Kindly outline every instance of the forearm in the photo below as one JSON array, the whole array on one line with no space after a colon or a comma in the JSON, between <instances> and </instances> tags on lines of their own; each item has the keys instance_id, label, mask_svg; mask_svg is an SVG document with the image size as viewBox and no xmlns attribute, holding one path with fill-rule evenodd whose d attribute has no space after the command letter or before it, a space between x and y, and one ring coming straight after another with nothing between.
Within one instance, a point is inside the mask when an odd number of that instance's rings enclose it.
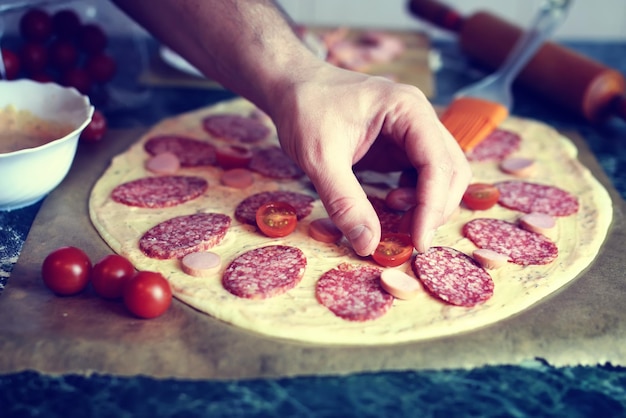
<instances>
[{"instance_id":1,"label":"forearm","mask_svg":"<svg viewBox=\"0 0 626 418\"><path fill-rule=\"evenodd\" d=\"M207 76L219 82L226 88L251 100L264 110L268 111L268 105L283 88L303 77L307 77L308 68L319 64L317 59L299 40L281 12L271 0L158 0L112 0L162 42L175 50Z\"/></svg>"}]
</instances>

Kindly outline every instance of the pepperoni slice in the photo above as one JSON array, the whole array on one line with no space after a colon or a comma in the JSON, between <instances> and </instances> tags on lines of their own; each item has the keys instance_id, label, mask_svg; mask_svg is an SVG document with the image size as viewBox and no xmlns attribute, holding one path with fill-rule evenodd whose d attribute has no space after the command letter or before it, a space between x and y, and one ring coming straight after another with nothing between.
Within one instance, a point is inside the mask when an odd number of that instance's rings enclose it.
<instances>
[{"instance_id":1,"label":"pepperoni slice","mask_svg":"<svg viewBox=\"0 0 626 418\"><path fill-rule=\"evenodd\" d=\"M146 232L139 240L139 246L142 252L150 258L163 259L181 258L190 253L209 250L221 242L229 229L232 219L227 215L216 213L198 213L175 217L158 224Z\"/></svg>"},{"instance_id":2,"label":"pepperoni slice","mask_svg":"<svg viewBox=\"0 0 626 418\"><path fill-rule=\"evenodd\" d=\"M258 120L253 118L244 116L237 114L229 114L221 114L211 115L203 119L202 123L205 130L211 135L222 139L238 141L244 143L256 143L268 137L271 131L265 124Z\"/></svg>"},{"instance_id":3,"label":"pepperoni slice","mask_svg":"<svg viewBox=\"0 0 626 418\"><path fill-rule=\"evenodd\" d=\"M472 241L477 247L494 251L508 256L511 262L521 265L543 265L554 261L558 255L558 249L554 243L544 236L521 228L515 224L503 220L487 218L479 218L466 223L463 228L463 235Z\"/></svg>"},{"instance_id":4,"label":"pepperoni slice","mask_svg":"<svg viewBox=\"0 0 626 418\"><path fill-rule=\"evenodd\" d=\"M281 245L275 245L255 249L242 254L233 260L223 274L222 283L226 290L239 297L253 299L266 299L282 294L295 287L303 277L307 262L304 253L299 249L294 247Z\"/></svg>"},{"instance_id":5,"label":"pepperoni slice","mask_svg":"<svg viewBox=\"0 0 626 418\"><path fill-rule=\"evenodd\" d=\"M520 148L521 137L517 133L501 129L496 129L474 148L466 154L467 159L471 161L481 162L484 161L501 161L516 151Z\"/></svg>"},{"instance_id":6,"label":"pepperoni slice","mask_svg":"<svg viewBox=\"0 0 626 418\"><path fill-rule=\"evenodd\" d=\"M284 152L280 147L275 146L256 150L248 167L254 171L267 177L277 179L296 179L302 177L304 173Z\"/></svg>"},{"instance_id":7,"label":"pepperoni slice","mask_svg":"<svg viewBox=\"0 0 626 418\"><path fill-rule=\"evenodd\" d=\"M516 210L525 213L537 212L555 216L567 216L578 212L579 208L579 203L577 198L571 194L557 187L549 185L528 182L517 180L499 182L494 185L500 190L499 204L509 209Z\"/></svg>"},{"instance_id":8,"label":"pepperoni slice","mask_svg":"<svg viewBox=\"0 0 626 418\"><path fill-rule=\"evenodd\" d=\"M114 188L111 194L111 198L116 202L131 206L146 208L163 208L175 206L196 198L203 194L208 189L208 184L206 180L202 178L194 176L171 176L146 177L121 184Z\"/></svg>"},{"instance_id":9,"label":"pepperoni slice","mask_svg":"<svg viewBox=\"0 0 626 418\"><path fill-rule=\"evenodd\" d=\"M300 193L288 191L268 191L255 194L241 201L235 210L235 218L241 222L253 225L256 225L256 211L263 205L272 202L285 202L292 206L296 209L296 215L298 220L303 219L311 213L313 207L312 204L315 199L308 195Z\"/></svg>"},{"instance_id":10,"label":"pepperoni slice","mask_svg":"<svg viewBox=\"0 0 626 418\"><path fill-rule=\"evenodd\" d=\"M147 140L144 145L144 149L151 155L156 155L165 152L170 152L174 154L178 157L181 166L186 167L206 166L215 165L216 161L216 149L212 144L193 138L177 135L162 135L153 137Z\"/></svg>"},{"instance_id":11,"label":"pepperoni slice","mask_svg":"<svg viewBox=\"0 0 626 418\"><path fill-rule=\"evenodd\" d=\"M382 289L380 282L381 269L376 267L363 265L354 265L346 263L342 263L335 268L326 272L321 276L316 285L316 297L319 303L327 308L337 316L350 321L367 321L376 319L382 316L389 310L393 303L394 297Z\"/></svg>"},{"instance_id":12,"label":"pepperoni slice","mask_svg":"<svg viewBox=\"0 0 626 418\"><path fill-rule=\"evenodd\" d=\"M431 294L446 302L456 306L471 307L485 302L493 295L494 285L492 278L480 265L469 256L450 247L431 247L427 252L418 254L415 258L412 265L416 275Z\"/></svg>"}]
</instances>

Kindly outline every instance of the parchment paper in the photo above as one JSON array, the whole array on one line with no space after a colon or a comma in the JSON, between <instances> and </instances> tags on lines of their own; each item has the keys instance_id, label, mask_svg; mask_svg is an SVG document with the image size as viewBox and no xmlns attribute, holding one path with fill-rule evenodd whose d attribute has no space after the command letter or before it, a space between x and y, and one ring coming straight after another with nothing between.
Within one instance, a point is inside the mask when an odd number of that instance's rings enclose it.
<instances>
[{"instance_id":1,"label":"parchment paper","mask_svg":"<svg viewBox=\"0 0 626 418\"><path fill-rule=\"evenodd\" d=\"M626 232L624 221L624 202L613 188L583 141L576 134L571 134L580 151L580 158L609 190L614 202L614 221L604 246L592 266L568 286L530 309L495 325L461 335L422 342L379 347L337 347L309 345L273 339L237 329L194 310L175 300L173 306L164 316L151 320L138 320L129 315L120 302L106 301L96 296L91 289L77 296L57 297L43 286L40 276L40 265L49 252L62 245L73 245L83 248L94 261L111 252L93 228L87 215L87 204L90 188L106 167L112 156L122 151L140 136L142 130L110 132L102 143L80 145L77 157L68 177L45 201L33 225L18 262L0 299L0 374L31 369L53 374L94 372L122 375L216 379L228 379L306 375L343 374L362 371L461 368L489 365L516 364L529 359L542 358L554 366L603 364L626 365L626 279L626 260L623 249Z\"/></svg>"}]
</instances>

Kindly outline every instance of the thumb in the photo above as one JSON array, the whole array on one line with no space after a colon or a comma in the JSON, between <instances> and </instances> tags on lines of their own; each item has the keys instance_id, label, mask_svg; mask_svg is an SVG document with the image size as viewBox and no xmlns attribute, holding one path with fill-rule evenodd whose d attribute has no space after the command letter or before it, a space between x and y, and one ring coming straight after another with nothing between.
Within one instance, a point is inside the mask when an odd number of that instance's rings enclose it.
<instances>
[{"instance_id":1,"label":"thumb","mask_svg":"<svg viewBox=\"0 0 626 418\"><path fill-rule=\"evenodd\" d=\"M315 186L325 208L333 222L344 234L350 242L355 252L361 256L367 256L374 252L380 241L381 229L380 222L376 213L357 179L349 166L331 168L320 164L314 173L308 173Z\"/></svg>"}]
</instances>

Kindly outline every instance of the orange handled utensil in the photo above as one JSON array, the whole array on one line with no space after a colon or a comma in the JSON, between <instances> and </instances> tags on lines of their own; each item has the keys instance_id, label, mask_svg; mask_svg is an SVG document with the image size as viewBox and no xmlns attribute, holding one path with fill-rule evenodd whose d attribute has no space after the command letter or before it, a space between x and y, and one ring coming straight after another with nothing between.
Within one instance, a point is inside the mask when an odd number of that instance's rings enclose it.
<instances>
[{"instance_id":1,"label":"orange handled utensil","mask_svg":"<svg viewBox=\"0 0 626 418\"><path fill-rule=\"evenodd\" d=\"M511 90L511 85L518 74L543 43L563 20L572 0L547 0L539 11L531 27L523 33L508 56L502 67L495 72L479 82L462 89L455 94L453 102L449 105L441 118L442 122L455 138L464 151L469 151L477 145L507 117L512 106L513 100Z\"/></svg>"}]
</instances>

